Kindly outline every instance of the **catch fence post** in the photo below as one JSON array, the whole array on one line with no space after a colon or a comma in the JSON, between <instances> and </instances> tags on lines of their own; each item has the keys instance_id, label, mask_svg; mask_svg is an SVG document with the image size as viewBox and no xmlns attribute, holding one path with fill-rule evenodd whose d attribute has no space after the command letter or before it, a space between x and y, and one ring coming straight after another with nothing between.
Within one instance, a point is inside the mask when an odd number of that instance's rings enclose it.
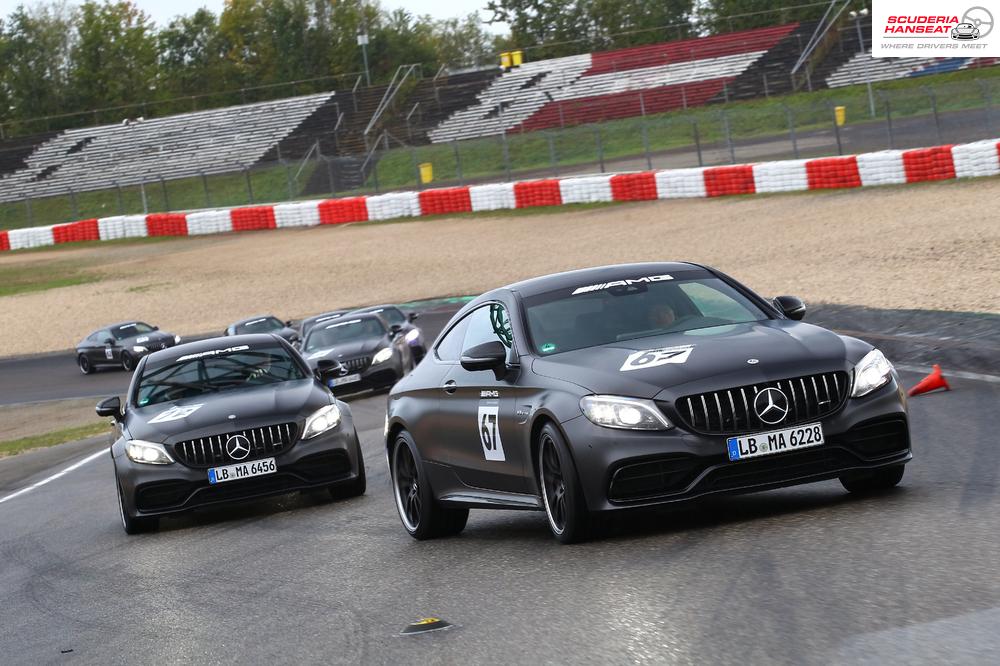
<instances>
[{"instance_id":1,"label":"catch fence post","mask_svg":"<svg viewBox=\"0 0 1000 666\"><path fill-rule=\"evenodd\" d=\"M69 221L79 220L80 218L77 198L74 189L70 186L69 191L71 201L72 213L72 220Z\"/></svg>"},{"instance_id":2,"label":"catch fence post","mask_svg":"<svg viewBox=\"0 0 1000 666\"><path fill-rule=\"evenodd\" d=\"M32 201L30 196L28 196L24 199L26 210L27 218L29 226L34 224L34 220L32 206Z\"/></svg>"},{"instance_id":3,"label":"catch fence post","mask_svg":"<svg viewBox=\"0 0 1000 666\"><path fill-rule=\"evenodd\" d=\"M700 134L697 120L692 118L692 131L698 159L698 166L700 167L704 166L702 149L700 141Z\"/></svg>"},{"instance_id":4,"label":"catch fence post","mask_svg":"<svg viewBox=\"0 0 1000 666\"><path fill-rule=\"evenodd\" d=\"M927 86L922 88L930 100L932 113L934 118L938 143L942 145L943 141L942 130L937 106L936 95L932 87Z\"/></svg>"},{"instance_id":5,"label":"catch fence post","mask_svg":"<svg viewBox=\"0 0 1000 666\"><path fill-rule=\"evenodd\" d=\"M509 149L505 130L502 130L500 137L502 154L506 179L509 183L511 179L511 170Z\"/></svg>"},{"instance_id":6,"label":"catch fence post","mask_svg":"<svg viewBox=\"0 0 1000 666\"><path fill-rule=\"evenodd\" d=\"M452 143L455 160L457 178L460 185L464 185L463 173L462 172L461 159L459 146L457 140L452 139Z\"/></svg>"},{"instance_id":7,"label":"catch fence post","mask_svg":"<svg viewBox=\"0 0 1000 666\"><path fill-rule=\"evenodd\" d=\"M728 113L722 110L721 114L725 138L726 143L730 157L730 164L736 164L735 152L735 148L732 140L730 123Z\"/></svg>"},{"instance_id":8,"label":"catch fence post","mask_svg":"<svg viewBox=\"0 0 1000 666\"><path fill-rule=\"evenodd\" d=\"M324 157L323 159L326 165L327 170L329 190L331 197L335 197L335 179L333 167L333 163L332 159L328 157Z\"/></svg>"},{"instance_id":9,"label":"catch fence post","mask_svg":"<svg viewBox=\"0 0 1000 666\"><path fill-rule=\"evenodd\" d=\"M250 174L248 167L244 167L243 171L248 194L249 204L254 204L254 196Z\"/></svg>"},{"instance_id":10,"label":"catch fence post","mask_svg":"<svg viewBox=\"0 0 1000 666\"><path fill-rule=\"evenodd\" d=\"M291 173L290 164L287 162L284 163L288 193L288 195L290 200L296 198L294 193L295 189L293 182L293 177Z\"/></svg>"},{"instance_id":11,"label":"catch fence post","mask_svg":"<svg viewBox=\"0 0 1000 666\"><path fill-rule=\"evenodd\" d=\"M888 138L888 144L890 149L894 149L894 135L891 111L891 104L888 96L884 96L884 104L886 113L886 117Z\"/></svg>"},{"instance_id":12,"label":"catch fence post","mask_svg":"<svg viewBox=\"0 0 1000 666\"><path fill-rule=\"evenodd\" d=\"M207 177L202 171L198 171L201 178L205 197L205 201L206 207L211 207L211 201L209 188L208 184Z\"/></svg>"},{"instance_id":13,"label":"catch fence post","mask_svg":"<svg viewBox=\"0 0 1000 666\"><path fill-rule=\"evenodd\" d=\"M605 173L604 153L600 127L594 131L598 159L601 173Z\"/></svg>"},{"instance_id":14,"label":"catch fence post","mask_svg":"<svg viewBox=\"0 0 1000 666\"><path fill-rule=\"evenodd\" d=\"M420 173L416 155L415 148L411 146L409 151L411 159L411 163L416 182L416 186L418 190L423 190Z\"/></svg>"},{"instance_id":15,"label":"catch fence post","mask_svg":"<svg viewBox=\"0 0 1000 666\"><path fill-rule=\"evenodd\" d=\"M980 79L976 79L976 83L980 88L984 100L985 122L988 137L993 135L992 109L992 92L987 84Z\"/></svg>"},{"instance_id":16,"label":"catch fence post","mask_svg":"<svg viewBox=\"0 0 1000 666\"><path fill-rule=\"evenodd\" d=\"M115 180L114 184L116 189L116 193L118 208L119 215L124 215L123 195L121 186L119 182Z\"/></svg>"},{"instance_id":17,"label":"catch fence post","mask_svg":"<svg viewBox=\"0 0 1000 666\"><path fill-rule=\"evenodd\" d=\"M787 104L783 104L787 120L790 138L795 159L799 159L799 152L797 144L797 139L794 116L790 108Z\"/></svg>"},{"instance_id":18,"label":"catch fence post","mask_svg":"<svg viewBox=\"0 0 1000 666\"><path fill-rule=\"evenodd\" d=\"M168 192L166 185L165 180L161 174L158 178L161 185L161 189L164 205L164 211L170 211L170 206Z\"/></svg>"},{"instance_id":19,"label":"catch fence post","mask_svg":"<svg viewBox=\"0 0 1000 666\"><path fill-rule=\"evenodd\" d=\"M559 177L559 172L558 164L553 136L549 131L545 135L547 140L550 163L554 176Z\"/></svg>"},{"instance_id":20,"label":"catch fence post","mask_svg":"<svg viewBox=\"0 0 1000 666\"><path fill-rule=\"evenodd\" d=\"M652 169L650 148L647 123L645 118L641 118L641 133L645 158L647 166L647 170L651 171Z\"/></svg>"}]
</instances>

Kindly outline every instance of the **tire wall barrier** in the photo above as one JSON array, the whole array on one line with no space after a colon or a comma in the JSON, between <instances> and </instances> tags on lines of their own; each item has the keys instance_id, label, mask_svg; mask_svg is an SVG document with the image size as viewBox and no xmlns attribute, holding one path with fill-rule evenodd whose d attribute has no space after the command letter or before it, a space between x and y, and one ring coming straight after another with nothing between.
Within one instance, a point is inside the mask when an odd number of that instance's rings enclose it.
<instances>
[{"instance_id":1,"label":"tire wall barrier","mask_svg":"<svg viewBox=\"0 0 1000 666\"><path fill-rule=\"evenodd\" d=\"M598 175L430 189L419 192L396 192L367 196L177 213L117 216L46 226L0 231L0 252L76 242L159 236L188 236L269 229L329 225L422 216L583 203L705 197L848 188L1000 175L1000 139L966 144L813 159L777 161L752 164Z\"/></svg>"}]
</instances>

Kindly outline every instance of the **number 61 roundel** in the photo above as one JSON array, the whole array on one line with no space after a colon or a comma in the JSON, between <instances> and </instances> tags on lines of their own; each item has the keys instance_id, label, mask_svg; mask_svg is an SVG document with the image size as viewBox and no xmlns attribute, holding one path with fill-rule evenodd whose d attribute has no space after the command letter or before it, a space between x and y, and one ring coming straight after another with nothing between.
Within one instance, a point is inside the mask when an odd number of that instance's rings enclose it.
<instances>
[{"instance_id":1,"label":"number 61 roundel","mask_svg":"<svg viewBox=\"0 0 1000 666\"><path fill-rule=\"evenodd\" d=\"M499 405L480 405L478 411L478 422L480 438L486 460L497 461L505 461L505 456L498 425L498 419Z\"/></svg>"}]
</instances>

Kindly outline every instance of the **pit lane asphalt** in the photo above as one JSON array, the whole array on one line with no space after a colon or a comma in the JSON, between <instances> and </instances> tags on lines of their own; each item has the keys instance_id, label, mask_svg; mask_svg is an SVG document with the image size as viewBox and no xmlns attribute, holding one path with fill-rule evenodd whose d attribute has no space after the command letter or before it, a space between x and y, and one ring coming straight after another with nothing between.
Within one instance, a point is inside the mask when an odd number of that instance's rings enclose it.
<instances>
[{"instance_id":1,"label":"pit lane asphalt","mask_svg":"<svg viewBox=\"0 0 1000 666\"><path fill-rule=\"evenodd\" d=\"M877 498L852 498L835 482L715 500L678 513L641 513L620 520L601 541L564 547L549 537L542 513L473 510L465 533L455 538L419 543L405 535L393 507L382 443L384 394L352 401L368 468L369 490L362 498L330 503L315 495L290 495L165 521L157 533L128 538L118 522L111 461L103 455L58 480L0 504L0 639L4 663L284 663L307 662L340 663L994 663L1000 650L1000 591L1000 502L996 445L998 384L958 379L950 392L913 398L911 412L915 457L900 488ZM433 614L459 626L423 636L400 637L404 624ZM908 385L920 376L904 372ZM26 486L55 470L25 480Z\"/></svg>"}]
</instances>

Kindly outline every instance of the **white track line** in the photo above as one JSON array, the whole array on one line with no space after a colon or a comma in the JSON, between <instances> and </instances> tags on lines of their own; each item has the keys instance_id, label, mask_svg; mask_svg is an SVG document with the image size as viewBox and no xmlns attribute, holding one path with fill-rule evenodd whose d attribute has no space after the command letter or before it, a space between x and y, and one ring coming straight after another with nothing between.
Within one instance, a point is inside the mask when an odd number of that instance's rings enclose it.
<instances>
[{"instance_id":1,"label":"white track line","mask_svg":"<svg viewBox=\"0 0 1000 666\"><path fill-rule=\"evenodd\" d=\"M79 461L59 472L4 497L0 498L0 504L47 484L79 468L103 455L108 455L107 449L102 449Z\"/></svg>"},{"instance_id":2,"label":"white track line","mask_svg":"<svg viewBox=\"0 0 1000 666\"><path fill-rule=\"evenodd\" d=\"M948 371L942 370L945 378L951 377L975 380L993 383L1000 383L1000 376L988 374L953 370ZM900 370L927 374L931 372L932 368L928 366L915 366L900 364L895 364L895 367Z\"/></svg>"}]
</instances>

